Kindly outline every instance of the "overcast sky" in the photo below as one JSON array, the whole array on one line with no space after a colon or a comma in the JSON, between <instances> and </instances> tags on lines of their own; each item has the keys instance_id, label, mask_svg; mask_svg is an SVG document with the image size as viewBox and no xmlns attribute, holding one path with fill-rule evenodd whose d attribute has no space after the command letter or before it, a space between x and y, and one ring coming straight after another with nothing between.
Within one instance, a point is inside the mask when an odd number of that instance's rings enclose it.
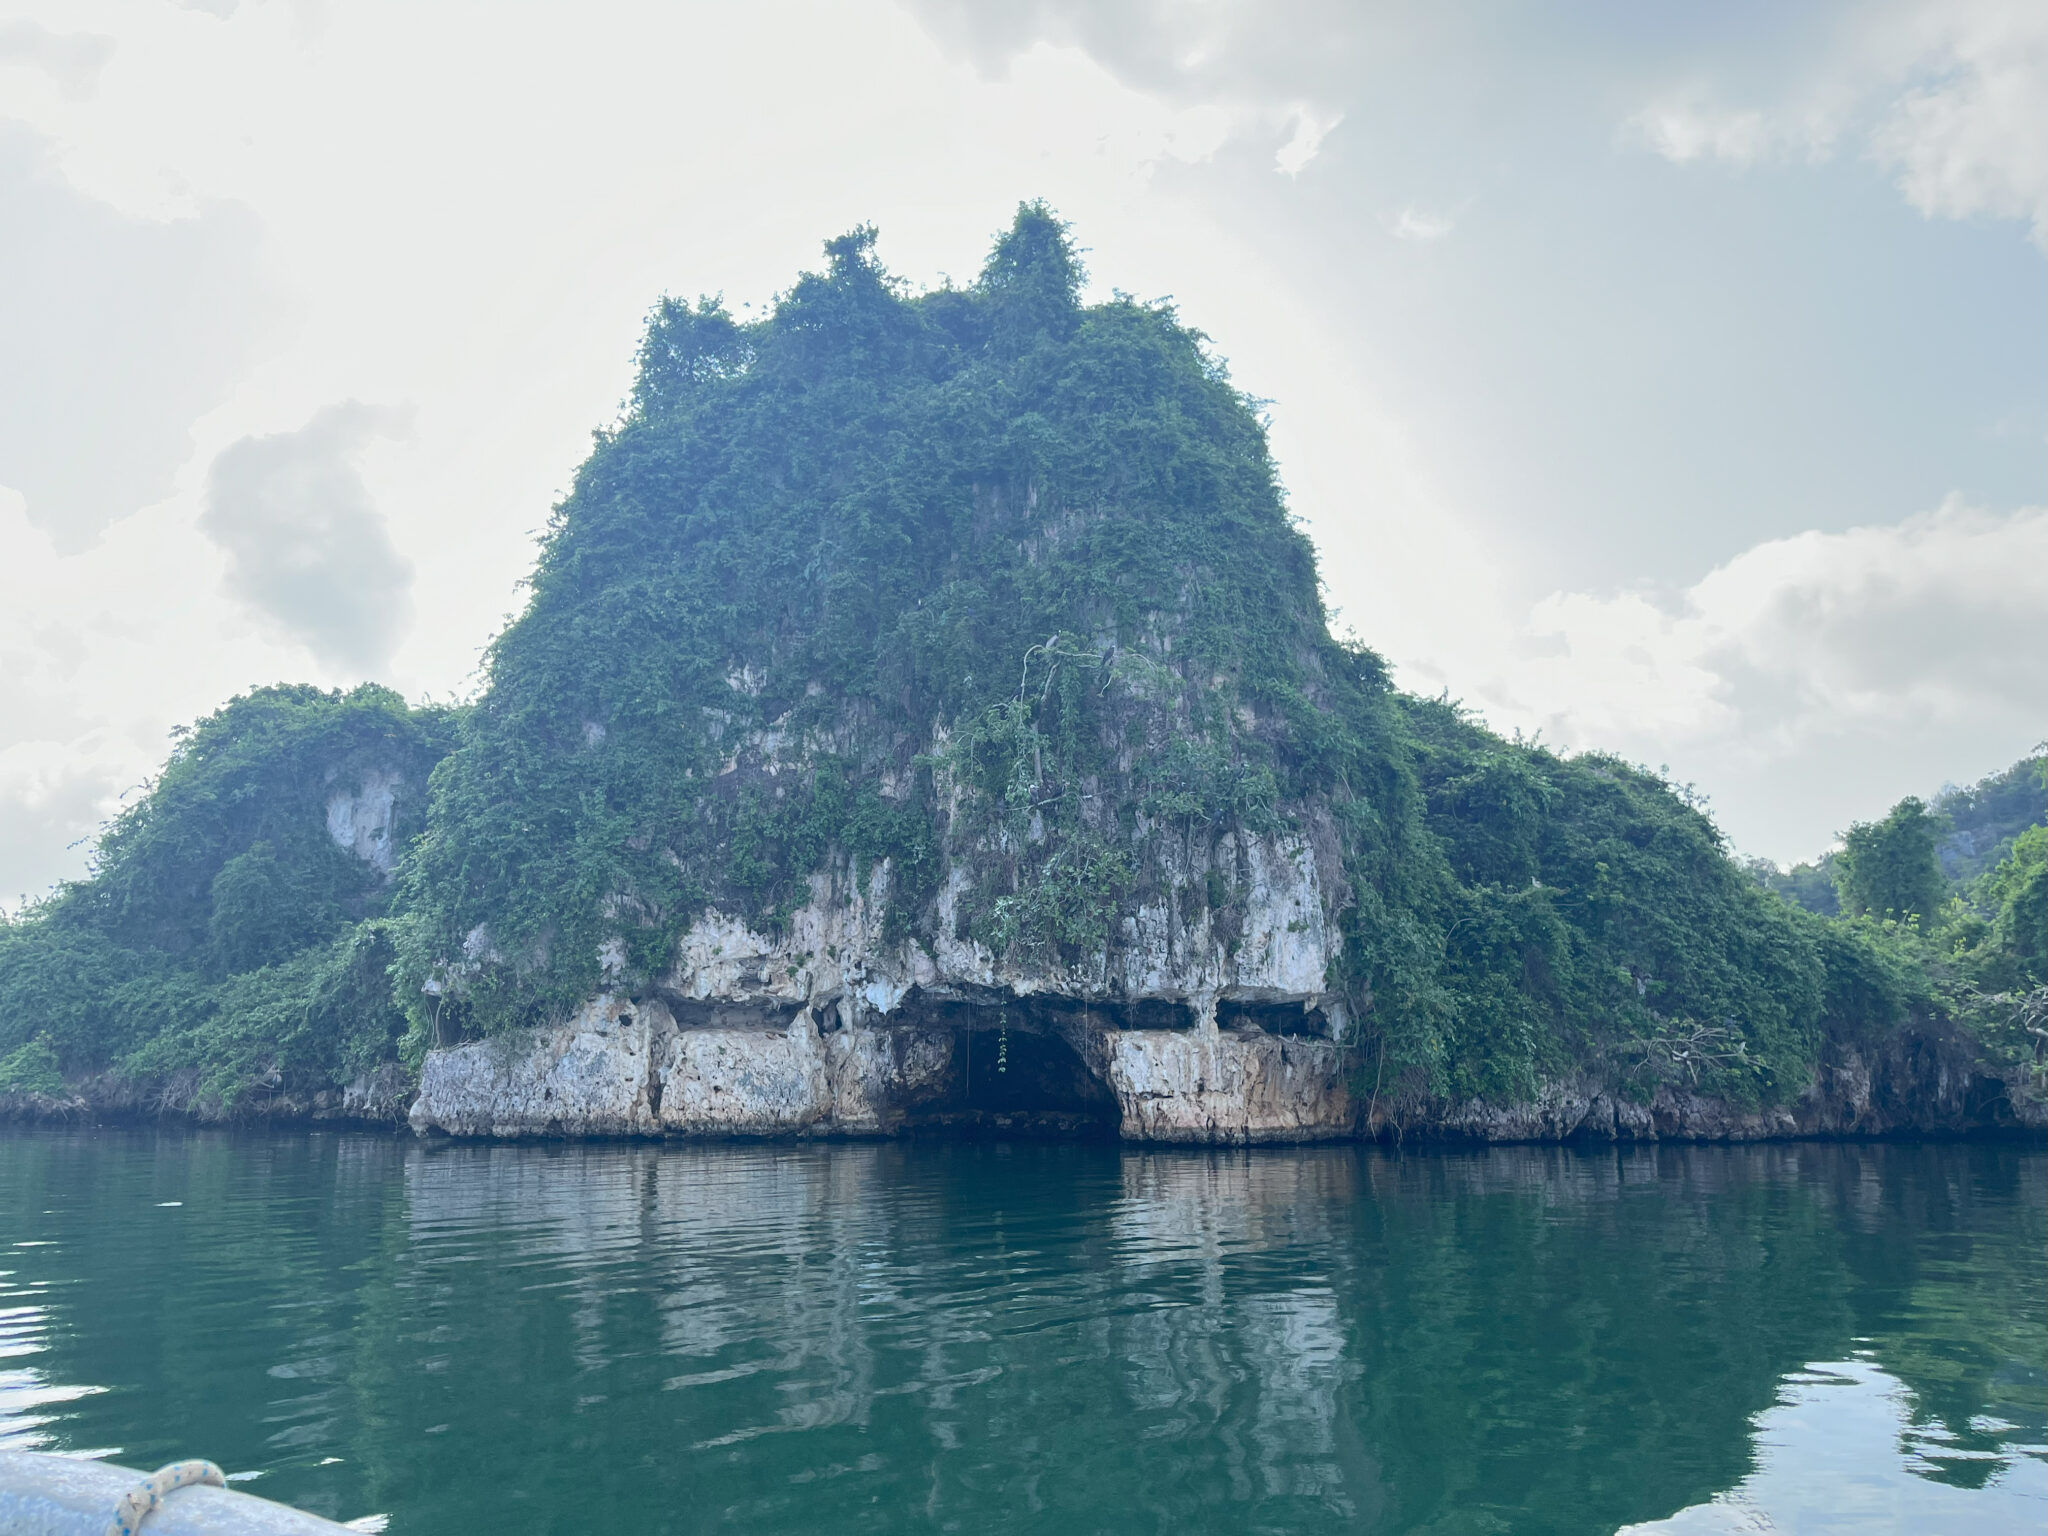
<instances>
[{"instance_id":1,"label":"overcast sky","mask_svg":"<svg viewBox=\"0 0 2048 1536\"><path fill-rule=\"evenodd\" d=\"M971 277L1020 198L1048 198L1086 248L1095 294L1171 295L1269 409L1291 504L1315 537L1339 622L1390 656L1405 687L1460 696L1498 726L1660 765L1704 791L1738 851L1795 860L1904 795L1996 770L2048 735L2048 14L2039 0L1882 4L1345 4L1330 0L846 0L728 4L367 0L0 0L0 891L33 893L84 868L84 839L162 760L169 730L258 682L387 680L416 698L473 692L480 648L514 607L546 512L625 393L640 321L662 292L762 306L819 257L823 238L872 220L885 261L917 284Z\"/></svg>"}]
</instances>

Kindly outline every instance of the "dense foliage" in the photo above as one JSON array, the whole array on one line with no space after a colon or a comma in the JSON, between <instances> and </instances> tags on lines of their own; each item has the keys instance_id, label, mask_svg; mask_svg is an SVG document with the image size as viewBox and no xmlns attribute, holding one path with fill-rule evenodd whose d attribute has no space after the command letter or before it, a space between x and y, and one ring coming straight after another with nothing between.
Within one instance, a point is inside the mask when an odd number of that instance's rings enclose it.
<instances>
[{"instance_id":1,"label":"dense foliage","mask_svg":"<svg viewBox=\"0 0 2048 1536\"><path fill-rule=\"evenodd\" d=\"M2042 1049L2048 1041L2048 754L2036 753L1966 789L1945 791L1930 805L1909 796L1878 821L1851 825L1839 850L1786 873L1756 861L1750 871L1761 884L1806 909L1847 917L1826 930L1827 943L1859 947L1864 979L1854 1012L1879 1027L1911 1015L1946 1018L1967 1028L2006 1077L2009 1090L2048 1096Z\"/></svg>"},{"instance_id":2,"label":"dense foliage","mask_svg":"<svg viewBox=\"0 0 2048 1536\"><path fill-rule=\"evenodd\" d=\"M1409 702L1432 829L1441 841L1452 876L1437 916L1450 1001L1443 1040L1391 1042L1405 1061L1441 1061L1450 1089L1510 1094L1530 1090L1538 1077L1599 1063L1623 1083L1646 1089L1671 1076L1739 1098L1771 1096L1802 1086L1829 1013L1830 960L1800 916L1762 895L1733 864L1708 816L1655 775L1596 753L1567 759L1537 747L1506 743L1443 703Z\"/></svg>"},{"instance_id":3,"label":"dense foliage","mask_svg":"<svg viewBox=\"0 0 2048 1536\"><path fill-rule=\"evenodd\" d=\"M390 689L368 685L343 693L296 685L257 689L180 733L163 774L102 834L90 878L68 885L0 928L0 1091L53 1092L61 1079L111 1070L151 1082L186 1072L199 1099L227 1105L257 1085L286 1091L323 1088L392 1058L403 1020L390 997L389 881L370 863L342 850L328 834L326 804L332 795L356 791L367 774L395 775L401 783L394 834L401 843L419 830L427 774L452 743L454 718L447 710L413 710Z\"/></svg>"},{"instance_id":4,"label":"dense foliage","mask_svg":"<svg viewBox=\"0 0 2048 1536\"><path fill-rule=\"evenodd\" d=\"M1946 903L1947 889L1936 853L1942 824L1917 797L1906 797L1881 822L1851 826L1839 857L1835 883L1844 908L1851 916L1869 915L1903 921L1934 918Z\"/></svg>"},{"instance_id":5,"label":"dense foliage","mask_svg":"<svg viewBox=\"0 0 2048 1536\"><path fill-rule=\"evenodd\" d=\"M1958 887L1966 886L1994 868L2009 855L2017 839L2029 829L2043 825L2044 797L2048 797L2048 754L2038 751L1968 787L1946 788L1934 797L1932 807L1946 829L1937 851L1944 875Z\"/></svg>"},{"instance_id":6,"label":"dense foliage","mask_svg":"<svg viewBox=\"0 0 2048 1536\"><path fill-rule=\"evenodd\" d=\"M2035 753L1969 787L1946 787L1927 805L1910 796L1878 823L1853 827L1844 837L1845 847L1782 870L1768 860L1750 859L1746 866L1758 882L1806 909L1831 917L1842 911L1845 895L1854 911L1917 913L1932 920L1952 898L1976 907L1984 878L2010 856L2019 838L2048 819L2048 756ZM1871 880L1898 876L1881 874L1887 864L1916 883L1916 891L1871 895ZM1854 870L1852 849L1869 848L1873 855L1859 876ZM1924 841L1933 836L1936 874L1929 876Z\"/></svg>"}]
</instances>

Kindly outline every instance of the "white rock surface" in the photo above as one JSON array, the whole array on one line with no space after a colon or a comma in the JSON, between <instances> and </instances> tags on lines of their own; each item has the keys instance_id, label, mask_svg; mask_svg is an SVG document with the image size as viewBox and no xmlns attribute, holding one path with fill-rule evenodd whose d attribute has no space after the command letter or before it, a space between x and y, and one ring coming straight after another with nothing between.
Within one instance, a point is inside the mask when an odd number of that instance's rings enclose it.
<instances>
[{"instance_id":1,"label":"white rock surface","mask_svg":"<svg viewBox=\"0 0 2048 1536\"><path fill-rule=\"evenodd\" d=\"M1122 1138L1130 1141L1241 1144L1323 1140L1347 1135L1353 1128L1354 1115L1337 1046L1331 1041L1269 1035L1251 1031L1219 1031L1209 1024L1189 1031L1107 1030L1103 1042L1108 1082L1120 1101Z\"/></svg>"},{"instance_id":2,"label":"white rock surface","mask_svg":"<svg viewBox=\"0 0 2048 1536\"><path fill-rule=\"evenodd\" d=\"M818 874L811 879L811 899L793 913L780 936L765 935L717 908L704 912L681 939L672 971L659 982L664 993L681 999L823 1008L846 996L858 1001L862 1013L890 1014L912 987L1056 994L1103 1002L1150 997L1187 1000L1216 995L1322 1003L1341 939L1326 915L1322 881L1309 840L1293 833L1225 838L1218 858L1249 875L1243 886L1243 931L1230 943L1214 931L1214 913L1182 906L1187 891L1202 886L1209 868L1162 870L1163 897L1125 920L1115 944L1091 966L1068 970L999 960L982 944L954 936L957 905L966 892L967 872L957 863L938 900L938 938L930 949L910 940L887 946L880 931L891 871L886 860L875 868L865 889Z\"/></svg>"},{"instance_id":3,"label":"white rock surface","mask_svg":"<svg viewBox=\"0 0 2048 1536\"><path fill-rule=\"evenodd\" d=\"M1340 945L1328 926L1313 857L1305 840L1294 835L1269 839L1245 839L1245 856L1252 875L1242 942L1228 963L1228 982L1240 990L1293 995L1314 995L1324 991L1329 965Z\"/></svg>"},{"instance_id":4,"label":"white rock surface","mask_svg":"<svg viewBox=\"0 0 2048 1536\"><path fill-rule=\"evenodd\" d=\"M954 1036L923 1031L853 1026L824 1038L833 1098L833 1127L846 1134L890 1130L902 1106L945 1081L952 1067Z\"/></svg>"},{"instance_id":5,"label":"white rock surface","mask_svg":"<svg viewBox=\"0 0 2048 1536\"><path fill-rule=\"evenodd\" d=\"M364 772L354 790L338 790L330 795L326 804L326 823L330 838L340 847L365 861L387 876L394 872L399 853L396 837L396 800L404 784L401 774L375 769Z\"/></svg>"},{"instance_id":6,"label":"white rock surface","mask_svg":"<svg viewBox=\"0 0 2048 1536\"><path fill-rule=\"evenodd\" d=\"M949 1078L956 1036L948 1032L869 1023L821 1034L807 1011L786 1027L673 1027L659 1003L642 1004L633 1018L617 1000L599 999L564 1026L429 1053L411 1120L415 1130L460 1136L601 1135L757 1136L886 1134ZM1328 1139L1349 1133L1354 1117L1337 1047L1330 1042L1207 1027L1186 1031L1094 1029L1083 1050L1119 1099L1121 1135L1133 1141L1237 1144Z\"/></svg>"},{"instance_id":7,"label":"white rock surface","mask_svg":"<svg viewBox=\"0 0 2048 1536\"><path fill-rule=\"evenodd\" d=\"M657 1059L661 1091L661 1129L682 1134L715 1135L791 1134L820 1128L833 1117L834 1097L823 1044L807 1012L782 1031L763 1028L706 1028L681 1031L662 1042Z\"/></svg>"},{"instance_id":8,"label":"white rock surface","mask_svg":"<svg viewBox=\"0 0 2048 1536\"><path fill-rule=\"evenodd\" d=\"M429 1052L422 1068L420 1091L410 1111L410 1123L417 1132L436 1130L459 1136L611 1136L658 1133L650 1065L651 1035L674 1026L660 1003L635 1004L603 994L585 1004L568 1022L548 1028Z\"/></svg>"}]
</instances>

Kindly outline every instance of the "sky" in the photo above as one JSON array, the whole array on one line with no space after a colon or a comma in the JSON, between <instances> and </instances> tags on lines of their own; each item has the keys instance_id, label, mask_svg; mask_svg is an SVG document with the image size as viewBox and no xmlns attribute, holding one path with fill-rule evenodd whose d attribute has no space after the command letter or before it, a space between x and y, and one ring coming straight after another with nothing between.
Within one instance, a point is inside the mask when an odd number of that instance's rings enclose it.
<instances>
[{"instance_id":1,"label":"sky","mask_svg":"<svg viewBox=\"0 0 2048 1536\"><path fill-rule=\"evenodd\" d=\"M1170 297L1265 407L1291 507L1315 540L1338 626L1386 654L1402 687L1461 699L1499 729L1662 767L1704 796L1735 851L1789 863L1903 797L1994 772L2048 737L2048 17L2039 0L1348 4L1327 0L752 0L746 6L607 0L0 0L0 892L31 897L86 870L93 831L148 784L179 726L268 681L387 682L417 700L473 697L484 646L515 609L548 511L626 395L639 328L659 295L721 294L741 314L770 304L840 231L877 224L881 259L915 285L970 280L1020 199L1050 201L1086 250L1092 296Z\"/></svg>"}]
</instances>

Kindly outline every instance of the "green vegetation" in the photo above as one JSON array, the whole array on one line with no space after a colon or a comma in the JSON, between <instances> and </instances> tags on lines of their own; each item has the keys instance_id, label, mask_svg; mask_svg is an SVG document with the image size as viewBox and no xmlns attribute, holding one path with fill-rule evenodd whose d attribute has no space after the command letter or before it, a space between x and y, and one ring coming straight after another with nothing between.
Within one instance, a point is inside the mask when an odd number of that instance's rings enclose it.
<instances>
[{"instance_id":1,"label":"green vegetation","mask_svg":"<svg viewBox=\"0 0 2048 1536\"><path fill-rule=\"evenodd\" d=\"M1936 796L1932 808L1944 820L1947 830L1937 851L1945 877L1956 887L1964 887L1998 865L2010 853L2016 840L2029 829L2042 825L2044 796L2048 790L2048 756L2039 748L2035 753L1967 788L1946 789Z\"/></svg>"},{"instance_id":2,"label":"green vegetation","mask_svg":"<svg viewBox=\"0 0 2048 1536\"><path fill-rule=\"evenodd\" d=\"M1745 868L1759 884L1806 910L1830 917L1840 915L1841 907L1837 881L1840 853L1828 852L1815 861L1798 863L1783 872L1769 859L1752 858L1745 862Z\"/></svg>"},{"instance_id":3,"label":"green vegetation","mask_svg":"<svg viewBox=\"0 0 2048 1536\"><path fill-rule=\"evenodd\" d=\"M1538 1078L1593 1063L1645 1094L1667 1076L1749 1102L1797 1091L1809 1071L1825 1010L1826 965L1795 916L1743 880L1706 815L1651 773L1599 755L1569 758L1500 740L1443 704L1410 703L1430 817L1451 868L1440 913L1447 1004L1443 1041L1387 1041L1396 1060L1434 1066L1416 1047L1440 1052L1447 1090L1513 1098L1532 1090Z\"/></svg>"},{"instance_id":4,"label":"green vegetation","mask_svg":"<svg viewBox=\"0 0 2048 1536\"><path fill-rule=\"evenodd\" d=\"M0 1062L0 1093L58 1096L67 1091L58 1057L46 1037L39 1035L22 1043Z\"/></svg>"},{"instance_id":5,"label":"green vegetation","mask_svg":"<svg viewBox=\"0 0 2048 1536\"><path fill-rule=\"evenodd\" d=\"M1918 798L1908 796L1878 823L1851 826L1838 861L1837 886L1843 907L1851 917L1869 915L1901 921L1930 920L1946 904L1947 889L1935 851L1942 825Z\"/></svg>"},{"instance_id":6,"label":"green vegetation","mask_svg":"<svg viewBox=\"0 0 2048 1536\"><path fill-rule=\"evenodd\" d=\"M1965 1027L2006 1079L2008 1090L2048 1095L2048 1076L2041 1059L2048 1032L2048 753L2037 753L1967 789L1946 791L1931 806L1908 796L1877 822L1855 824L1843 835L1844 848L1786 875L1760 860L1749 867L1757 881L1803 908L1823 909L1813 887L1823 877L1846 919L1829 927L1829 943L1852 941L1863 950L1866 993L1854 1005L1860 1016L1880 1024L1910 1016L1946 1018Z\"/></svg>"},{"instance_id":7,"label":"green vegetation","mask_svg":"<svg viewBox=\"0 0 2048 1536\"><path fill-rule=\"evenodd\" d=\"M342 850L327 832L327 801L382 778L397 780L395 837L401 843L418 830L428 772L453 742L454 716L443 709L412 710L393 691L367 684L345 694L292 685L254 690L180 734L162 776L102 834L91 874L0 926L0 1092L56 1093L62 1080L102 1073L160 1085L182 1076L192 1101L225 1110L254 1089L301 1095L329 1088L391 1059L404 1024L390 994L389 881L372 863Z\"/></svg>"},{"instance_id":8,"label":"green vegetation","mask_svg":"<svg viewBox=\"0 0 2048 1536\"><path fill-rule=\"evenodd\" d=\"M1845 847L1782 871L1768 860L1752 859L1745 866L1757 882L1805 909L1832 917L1843 911L1846 900L1854 913L1941 915L1952 899L1982 909L1990 889L1983 880L2011 856L2019 840L2048 819L2048 755L2037 752L1968 788L1943 790L1929 805L1909 796L1878 823L1853 827L1844 837ZM1859 852L1869 855L1859 872L1854 865Z\"/></svg>"},{"instance_id":9,"label":"green vegetation","mask_svg":"<svg viewBox=\"0 0 2048 1536\"><path fill-rule=\"evenodd\" d=\"M651 315L627 411L598 441L546 531L526 609L491 646L484 694L464 714L410 710L385 690L268 689L238 700L183 739L160 783L107 831L94 874L0 932L0 1071L34 1074L51 1051L64 1072L200 1073L209 1096L330 1084L396 1052L557 1017L605 981L644 987L671 962L678 936L710 905L777 931L809 900L878 902L889 944L968 939L1082 991L1106 984L1106 954L1140 904L1170 901L1235 944L1249 900L1237 835L1287 832L1328 857L1344 941L1336 987L1360 1024L1358 1070L1387 1095L1518 1097L1553 1075L1588 1068L1639 1097L1670 1081L1752 1104L1798 1093L1830 1038L1866 1040L1932 1015L1974 1019L2015 1062L2028 1037L1992 1020L2039 977L2039 845L2005 827L2018 801L2003 788L1970 812L2006 842L1971 917L1953 909L1939 863L1949 813L1908 802L1880 825L1853 830L1833 872L1846 920L1782 900L1744 874L1699 806L1645 769L1501 739L1450 702L1401 696L1376 654L1330 636L1311 545L1289 516L1257 413L1205 341L1164 303L1081 304L1082 269L1059 221L1027 205L972 286L914 294L876 262L872 229L849 233L760 320L738 321L715 300L663 301ZM325 799L374 767L432 791L403 798L397 891L325 836Z\"/></svg>"}]
</instances>

